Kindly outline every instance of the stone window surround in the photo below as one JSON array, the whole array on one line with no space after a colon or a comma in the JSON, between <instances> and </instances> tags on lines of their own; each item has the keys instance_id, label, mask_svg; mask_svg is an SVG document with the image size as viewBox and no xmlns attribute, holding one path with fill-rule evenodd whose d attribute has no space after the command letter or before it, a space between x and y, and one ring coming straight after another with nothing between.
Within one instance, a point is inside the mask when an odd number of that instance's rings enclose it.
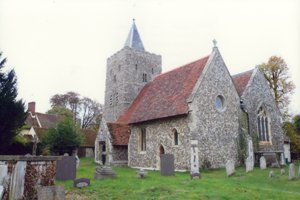
<instances>
[{"instance_id":1,"label":"stone window surround","mask_svg":"<svg viewBox=\"0 0 300 200\"><path fill-rule=\"evenodd\" d=\"M264 106L260 104L258 107L257 112L256 110L257 115L256 119L257 133L260 145L272 145L272 140L271 127L270 123L271 123L270 117ZM268 140L261 140L260 137L260 131L262 131L261 123L260 122L260 127L258 127L258 118L263 118L265 122L266 118L267 120L267 127L264 128L265 134L268 134ZM266 133L266 128L268 129L268 133ZM266 135L265 137L267 137ZM265 123L264 124L265 126Z\"/></svg>"},{"instance_id":2,"label":"stone window surround","mask_svg":"<svg viewBox=\"0 0 300 200\"><path fill-rule=\"evenodd\" d=\"M219 94L215 97L214 106L217 111L222 113L223 112L226 110L226 101L224 96L220 94ZM216 102L218 98L221 100L222 104L222 108L218 108L216 104Z\"/></svg>"},{"instance_id":3,"label":"stone window surround","mask_svg":"<svg viewBox=\"0 0 300 200\"><path fill-rule=\"evenodd\" d=\"M138 140L139 138L138 146L139 154L146 154L147 146L147 142L146 144L147 138L146 127L142 127L140 130L139 136Z\"/></svg>"}]
</instances>

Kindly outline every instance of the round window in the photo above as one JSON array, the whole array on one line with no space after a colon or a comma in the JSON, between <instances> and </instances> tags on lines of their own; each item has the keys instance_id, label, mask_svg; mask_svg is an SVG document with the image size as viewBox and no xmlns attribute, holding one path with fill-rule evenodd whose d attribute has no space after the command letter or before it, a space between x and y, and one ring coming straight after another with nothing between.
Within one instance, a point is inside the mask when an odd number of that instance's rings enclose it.
<instances>
[{"instance_id":1,"label":"round window","mask_svg":"<svg viewBox=\"0 0 300 200\"><path fill-rule=\"evenodd\" d=\"M215 102L215 106L217 110L222 111L224 108L224 97L220 95L219 94L216 98Z\"/></svg>"}]
</instances>

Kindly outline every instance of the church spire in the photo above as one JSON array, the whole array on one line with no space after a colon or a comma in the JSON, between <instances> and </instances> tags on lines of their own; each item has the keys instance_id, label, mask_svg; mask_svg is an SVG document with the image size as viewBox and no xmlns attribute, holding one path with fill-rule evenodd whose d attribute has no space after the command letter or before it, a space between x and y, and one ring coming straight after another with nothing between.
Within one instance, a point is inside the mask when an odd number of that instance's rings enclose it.
<instances>
[{"instance_id":1,"label":"church spire","mask_svg":"<svg viewBox=\"0 0 300 200\"><path fill-rule=\"evenodd\" d=\"M128 35L127 39L125 43L124 47L128 47L142 51L145 51L144 47L139 34L137 28L135 24L135 19L133 19L133 23Z\"/></svg>"}]
</instances>

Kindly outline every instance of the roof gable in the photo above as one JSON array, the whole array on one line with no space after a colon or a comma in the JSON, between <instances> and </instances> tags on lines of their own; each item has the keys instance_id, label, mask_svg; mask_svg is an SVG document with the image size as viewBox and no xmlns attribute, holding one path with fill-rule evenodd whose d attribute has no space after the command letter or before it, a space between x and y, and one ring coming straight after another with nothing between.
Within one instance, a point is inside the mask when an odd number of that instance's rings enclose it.
<instances>
[{"instance_id":1,"label":"roof gable","mask_svg":"<svg viewBox=\"0 0 300 200\"><path fill-rule=\"evenodd\" d=\"M180 115L188 113L188 107L187 100L190 95L208 60L209 56L203 58L195 61L173 70L165 73L158 76L151 82L144 86L144 87L129 108L124 114L119 117L118 122L121 123L134 123L168 117Z\"/></svg>"},{"instance_id":2,"label":"roof gable","mask_svg":"<svg viewBox=\"0 0 300 200\"><path fill-rule=\"evenodd\" d=\"M64 117L59 115L49 114L37 113L36 112L34 116L29 113L28 114L26 120L26 122L29 126L45 128L52 128L56 126L57 124L58 123L64 119Z\"/></svg>"},{"instance_id":3,"label":"roof gable","mask_svg":"<svg viewBox=\"0 0 300 200\"><path fill-rule=\"evenodd\" d=\"M236 89L240 97L242 96L251 78L254 71L253 69L251 70L237 74L232 76L232 79L234 83Z\"/></svg>"}]
</instances>

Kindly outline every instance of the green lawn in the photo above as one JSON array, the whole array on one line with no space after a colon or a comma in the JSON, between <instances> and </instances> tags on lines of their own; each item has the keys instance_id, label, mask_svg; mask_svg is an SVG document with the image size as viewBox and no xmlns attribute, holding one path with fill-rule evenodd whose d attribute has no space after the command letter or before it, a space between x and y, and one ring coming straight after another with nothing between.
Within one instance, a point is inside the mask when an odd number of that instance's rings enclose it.
<instances>
[{"instance_id":1,"label":"green lawn","mask_svg":"<svg viewBox=\"0 0 300 200\"><path fill-rule=\"evenodd\" d=\"M245 173L245 168L238 168L235 175L229 178L226 175L225 169L213 170L211 171L205 170L201 172L202 178L198 180L191 180L188 172L184 173L176 173L176 175L171 177L162 177L158 171L149 171L146 179L141 179L137 178L136 169L121 167L113 167L114 170L117 174L117 178L113 179L99 180L94 180L93 178L96 165L92 159L81 159L79 170L77 172L77 178L87 178L91 179L91 186L81 189L73 188L73 181L57 181L56 185L64 185L67 192L67 199L128 199L183 199L187 200L192 199L264 199L285 199L289 200L294 199L300 199L300 179L288 181L288 170L286 167L286 174L281 176L280 169L274 169L261 170L257 168L249 173ZM270 179L268 176L270 170L275 172L276 177Z\"/></svg>"}]
</instances>

